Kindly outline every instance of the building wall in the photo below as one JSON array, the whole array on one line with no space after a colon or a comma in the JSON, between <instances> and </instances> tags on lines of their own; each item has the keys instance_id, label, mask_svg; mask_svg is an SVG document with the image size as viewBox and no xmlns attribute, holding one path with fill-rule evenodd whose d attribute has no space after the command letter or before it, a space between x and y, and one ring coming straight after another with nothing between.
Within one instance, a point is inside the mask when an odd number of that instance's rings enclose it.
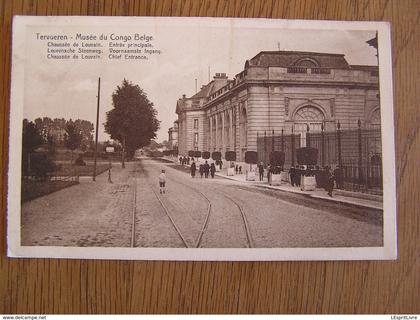
<instances>
[{"instance_id":1,"label":"building wall","mask_svg":"<svg viewBox=\"0 0 420 320\"><path fill-rule=\"evenodd\" d=\"M275 67L251 67L237 76L231 86L222 89L209 97L203 103L201 111L184 111L179 114L179 138L180 152L185 154L190 150L194 149L193 139L194 133L199 132L198 151L221 151L223 156L225 151L230 150L236 151L238 161L244 161L244 151L257 151L257 137L272 133L279 134L283 128L285 134L300 133L301 137L300 145L305 146L306 128L308 124L311 132L321 131L321 126L326 131L334 131L339 120L342 130L356 128L359 118L363 127L373 127L372 121L378 125L378 111L379 103L378 78L369 71L355 70L351 69L345 70L331 69L325 74L318 74L309 69L304 73L292 73L287 68ZM193 118L199 118L199 129L195 130L193 126ZM244 126L244 116L246 112L246 123ZM225 127L229 121L229 129ZM229 131L229 138L225 135Z\"/></svg>"},{"instance_id":2,"label":"building wall","mask_svg":"<svg viewBox=\"0 0 420 320\"><path fill-rule=\"evenodd\" d=\"M296 132L296 122L295 116L297 111L306 107L312 107L321 111L324 119L309 129L321 131L319 123L323 123L325 131L334 131L339 120L343 129L357 128L357 119L361 119L363 127L369 126L370 122L368 118L374 109L378 107L379 103L377 96L378 90L336 88L313 86L309 87L295 86L261 86L255 85L240 93L231 97L222 103L220 103L205 114L204 123L209 123L208 119L222 113L230 112L234 117L232 122L236 125L235 141L231 141L236 147L238 161L243 161L244 153L241 147L244 138L241 134L240 126L242 110L246 108L247 118L246 138L247 142L246 151L257 151L257 136L263 136L265 131L269 135L273 132L279 134L283 128L285 134L290 134L293 127ZM211 151L220 151L224 153L227 149L217 136L217 148L213 141ZM214 128L212 135L213 139L210 138L210 128L205 128L206 141L214 140ZM306 143L303 139L302 144Z\"/></svg>"},{"instance_id":3,"label":"building wall","mask_svg":"<svg viewBox=\"0 0 420 320\"><path fill-rule=\"evenodd\" d=\"M187 155L188 151L193 150L205 151L205 133L205 111L187 111L179 115L178 119L179 123L179 133L178 137L179 149L179 155ZM198 119L198 127L194 129L194 119ZM198 134L198 141L196 144L194 140L196 134Z\"/></svg>"}]
</instances>

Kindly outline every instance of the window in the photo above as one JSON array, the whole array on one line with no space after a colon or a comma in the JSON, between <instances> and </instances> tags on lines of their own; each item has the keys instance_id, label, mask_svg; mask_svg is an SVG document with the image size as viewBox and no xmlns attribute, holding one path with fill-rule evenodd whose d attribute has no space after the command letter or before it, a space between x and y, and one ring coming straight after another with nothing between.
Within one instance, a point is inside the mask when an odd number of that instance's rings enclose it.
<instances>
[{"instance_id":1,"label":"window","mask_svg":"<svg viewBox=\"0 0 420 320\"><path fill-rule=\"evenodd\" d=\"M195 133L194 136L194 144L198 144L198 133Z\"/></svg>"},{"instance_id":2,"label":"window","mask_svg":"<svg viewBox=\"0 0 420 320\"><path fill-rule=\"evenodd\" d=\"M194 119L194 129L198 129L198 119Z\"/></svg>"}]
</instances>

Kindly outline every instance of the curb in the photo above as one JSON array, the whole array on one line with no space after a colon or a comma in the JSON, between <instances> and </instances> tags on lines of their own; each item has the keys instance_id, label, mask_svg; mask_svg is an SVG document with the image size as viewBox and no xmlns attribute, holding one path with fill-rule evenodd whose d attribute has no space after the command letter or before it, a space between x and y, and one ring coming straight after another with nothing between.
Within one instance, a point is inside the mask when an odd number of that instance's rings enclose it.
<instances>
[{"instance_id":1,"label":"curb","mask_svg":"<svg viewBox=\"0 0 420 320\"><path fill-rule=\"evenodd\" d=\"M369 204L356 203L353 201L343 199L331 198L313 194L309 192L301 191L287 190L276 187L271 186L257 183L251 183L250 185L262 188L273 190L298 194L316 199L319 199L331 202L340 203L346 205L377 210L383 210L383 207ZM246 183L246 181L242 181L234 179L229 176L227 176L216 173L217 176L231 180L239 182Z\"/></svg>"}]
</instances>

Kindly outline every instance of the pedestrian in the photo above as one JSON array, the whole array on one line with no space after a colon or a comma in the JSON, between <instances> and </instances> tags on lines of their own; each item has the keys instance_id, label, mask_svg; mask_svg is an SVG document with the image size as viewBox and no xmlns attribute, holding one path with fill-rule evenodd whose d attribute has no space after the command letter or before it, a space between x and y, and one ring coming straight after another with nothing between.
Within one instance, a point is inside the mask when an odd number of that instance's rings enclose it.
<instances>
[{"instance_id":1,"label":"pedestrian","mask_svg":"<svg viewBox=\"0 0 420 320\"><path fill-rule=\"evenodd\" d=\"M269 183L271 182L270 179L272 177L270 177L273 172L272 172L274 167L270 164L268 164L267 167L267 178Z\"/></svg>"},{"instance_id":2,"label":"pedestrian","mask_svg":"<svg viewBox=\"0 0 420 320\"><path fill-rule=\"evenodd\" d=\"M289 170L290 181L292 186L294 186L296 182L296 170L294 166L292 165Z\"/></svg>"},{"instance_id":3,"label":"pedestrian","mask_svg":"<svg viewBox=\"0 0 420 320\"><path fill-rule=\"evenodd\" d=\"M235 174L238 174L239 170L239 166L237 164L235 167Z\"/></svg>"},{"instance_id":4,"label":"pedestrian","mask_svg":"<svg viewBox=\"0 0 420 320\"><path fill-rule=\"evenodd\" d=\"M162 169L160 174L159 177L159 183L160 191L161 195L163 192L165 195L165 187L166 179L165 170Z\"/></svg>"},{"instance_id":5,"label":"pedestrian","mask_svg":"<svg viewBox=\"0 0 420 320\"><path fill-rule=\"evenodd\" d=\"M242 166L239 166L239 174L242 174Z\"/></svg>"},{"instance_id":6,"label":"pedestrian","mask_svg":"<svg viewBox=\"0 0 420 320\"><path fill-rule=\"evenodd\" d=\"M215 174L216 168L214 163L211 163L210 170L211 177L214 178Z\"/></svg>"},{"instance_id":7,"label":"pedestrian","mask_svg":"<svg viewBox=\"0 0 420 320\"><path fill-rule=\"evenodd\" d=\"M205 178L208 178L210 167L206 159L204 166L203 164L204 175L205 173Z\"/></svg>"},{"instance_id":8,"label":"pedestrian","mask_svg":"<svg viewBox=\"0 0 420 320\"><path fill-rule=\"evenodd\" d=\"M201 164L200 163L199 168L200 177L203 178L204 171L203 164Z\"/></svg>"},{"instance_id":9,"label":"pedestrian","mask_svg":"<svg viewBox=\"0 0 420 320\"><path fill-rule=\"evenodd\" d=\"M182 157L181 155L179 158L179 163L182 165L183 164Z\"/></svg>"},{"instance_id":10,"label":"pedestrian","mask_svg":"<svg viewBox=\"0 0 420 320\"><path fill-rule=\"evenodd\" d=\"M264 169L263 162L259 162L261 163L258 166L259 176L259 180L262 181L263 181L264 175Z\"/></svg>"},{"instance_id":11,"label":"pedestrian","mask_svg":"<svg viewBox=\"0 0 420 320\"><path fill-rule=\"evenodd\" d=\"M196 177L195 176L196 169L196 165L194 161L193 161L190 168L192 178Z\"/></svg>"},{"instance_id":12,"label":"pedestrian","mask_svg":"<svg viewBox=\"0 0 420 320\"><path fill-rule=\"evenodd\" d=\"M302 167L301 166L297 166L295 172L295 182L296 186L300 187L301 183L302 169Z\"/></svg>"},{"instance_id":13,"label":"pedestrian","mask_svg":"<svg viewBox=\"0 0 420 320\"><path fill-rule=\"evenodd\" d=\"M220 159L219 166L220 170L222 170L223 165L223 161L221 160Z\"/></svg>"},{"instance_id":14,"label":"pedestrian","mask_svg":"<svg viewBox=\"0 0 420 320\"><path fill-rule=\"evenodd\" d=\"M332 194L334 186L334 176L333 172L332 172L330 167L328 167L327 172L328 177L327 184L327 191L329 196L332 197Z\"/></svg>"}]
</instances>

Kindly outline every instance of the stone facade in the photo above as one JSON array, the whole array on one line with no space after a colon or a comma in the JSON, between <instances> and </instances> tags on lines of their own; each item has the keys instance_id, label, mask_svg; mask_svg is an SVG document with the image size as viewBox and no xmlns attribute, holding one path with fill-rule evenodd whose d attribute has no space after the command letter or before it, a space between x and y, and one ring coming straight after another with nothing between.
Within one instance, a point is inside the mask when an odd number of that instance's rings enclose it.
<instances>
[{"instance_id":1,"label":"stone facade","mask_svg":"<svg viewBox=\"0 0 420 320\"><path fill-rule=\"evenodd\" d=\"M184 95L177 103L176 109L179 125L179 154L187 154L189 150L210 151L221 151L223 156L226 151L236 151L238 161L243 161L245 151L257 151L257 136L265 131L270 132L279 132L283 129L285 133L301 133L301 145L305 145L305 135L308 125L311 131L320 131L322 124L326 131L334 131L337 121L340 121L342 129L356 128L359 118L363 127L380 126L378 67L374 66L361 66L349 65L342 54L333 54L306 52L280 51L269 52L261 52L245 63L244 70L232 80L228 79L225 74L217 74L211 82L201 88L198 93L189 98Z\"/></svg>"}]
</instances>

